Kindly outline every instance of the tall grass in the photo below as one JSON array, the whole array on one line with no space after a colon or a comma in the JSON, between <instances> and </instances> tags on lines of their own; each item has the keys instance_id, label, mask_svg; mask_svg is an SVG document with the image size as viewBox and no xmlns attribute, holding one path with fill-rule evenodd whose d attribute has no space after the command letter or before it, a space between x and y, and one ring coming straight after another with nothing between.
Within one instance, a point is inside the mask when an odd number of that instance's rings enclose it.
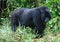
<instances>
[{"instance_id":1,"label":"tall grass","mask_svg":"<svg viewBox=\"0 0 60 42\"><path fill-rule=\"evenodd\" d=\"M44 36L42 38L36 39L35 38L36 35L32 33L30 28L28 27L25 29L21 29L23 28L19 26L18 28L17 26L17 30L18 31L14 32L11 31L10 20L6 18L4 18L2 23L4 24L1 26L0 27L0 42L60 42L60 17L56 17L52 19L46 24L46 28L44 32Z\"/></svg>"}]
</instances>

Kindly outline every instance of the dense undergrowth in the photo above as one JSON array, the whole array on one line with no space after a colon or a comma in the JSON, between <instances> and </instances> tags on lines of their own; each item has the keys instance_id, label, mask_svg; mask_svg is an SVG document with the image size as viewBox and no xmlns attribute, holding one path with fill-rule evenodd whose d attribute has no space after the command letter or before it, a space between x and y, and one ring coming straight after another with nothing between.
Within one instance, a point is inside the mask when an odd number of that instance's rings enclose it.
<instances>
[{"instance_id":1,"label":"dense undergrowth","mask_svg":"<svg viewBox=\"0 0 60 42\"><path fill-rule=\"evenodd\" d=\"M28 26L26 29L22 29L22 27L16 27L18 28L16 32L12 32L11 29L9 20L7 18L2 20L4 21L2 22L3 24L4 25L0 26L0 42L60 42L60 17L56 16L58 17L56 17L52 19L47 23L46 24L46 28L44 32L44 36L42 38L36 39L35 38L36 35L32 33L30 28ZM47 27L47 25L48 25L48 26Z\"/></svg>"},{"instance_id":2,"label":"dense undergrowth","mask_svg":"<svg viewBox=\"0 0 60 42\"><path fill-rule=\"evenodd\" d=\"M46 0L44 1L38 0L39 7L43 6L47 6L50 10L52 17L50 21L46 23L46 29L44 31L44 36L41 38L39 38L35 39L35 38L37 34L34 34L30 31L32 31L28 26L26 29L22 29L22 27L18 26L20 27L16 27L18 28L16 32L12 32L11 30L10 19L8 19L10 16L12 11L17 8L20 7L33 8L34 7L33 0L31 4L29 1L30 0L7 0L7 8L6 9L8 10L3 13L6 14L1 16L6 16L4 15L8 16L7 15L9 16L6 18L0 18L0 22L1 20L3 25L0 25L0 42L60 42L60 0ZM3 14L2 12L1 14Z\"/></svg>"}]
</instances>

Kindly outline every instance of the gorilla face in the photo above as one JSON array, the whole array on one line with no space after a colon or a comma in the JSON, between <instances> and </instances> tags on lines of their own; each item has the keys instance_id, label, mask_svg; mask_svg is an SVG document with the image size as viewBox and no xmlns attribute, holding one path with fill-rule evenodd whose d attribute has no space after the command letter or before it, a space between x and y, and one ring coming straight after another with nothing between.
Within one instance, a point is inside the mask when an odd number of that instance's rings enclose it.
<instances>
[{"instance_id":1,"label":"gorilla face","mask_svg":"<svg viewBox=\"0 0 60 42\"><path fill-rule=\"evenodd\" d=\"M46 22L50 20L51 18L51 14L48 8L46 7L42 7L41 10L42 14L41 15L42 21Z\"/></svg>"}]
</instances>

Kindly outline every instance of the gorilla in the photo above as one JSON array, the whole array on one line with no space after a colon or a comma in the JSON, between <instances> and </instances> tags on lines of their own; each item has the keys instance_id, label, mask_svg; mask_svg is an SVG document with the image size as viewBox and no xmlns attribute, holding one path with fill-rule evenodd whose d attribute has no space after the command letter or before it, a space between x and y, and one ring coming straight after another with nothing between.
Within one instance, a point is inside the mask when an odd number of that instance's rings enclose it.
<instances>
[{"instance_id":1,"label":"gorilla","mask_svg":"<svg viewBox=\"0 0 60 42\"><path fill-rule=\"evenodd\" d=\"M45 26L46 22L50 20L51 19L51 15L49 10L48 7L44 6L40 7L32 8L31 9L27 8L19 8L15 10L11 13L11 27L12 31L16 31L17 28L16 27L20 25L20 26L27 27L31 27L31 28L36 30L37 32L38 30L38 34L42 35L45 28Z\"/></svg>"}]
</instances>

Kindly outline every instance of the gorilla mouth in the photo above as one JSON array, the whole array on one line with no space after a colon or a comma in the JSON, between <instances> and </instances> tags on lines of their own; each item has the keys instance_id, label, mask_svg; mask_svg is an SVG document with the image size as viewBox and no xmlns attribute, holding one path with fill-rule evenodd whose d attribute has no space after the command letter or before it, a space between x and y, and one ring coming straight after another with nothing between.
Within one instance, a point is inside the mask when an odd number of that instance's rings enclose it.
<instances>
[{"instance_id":1,"label":"gorilla mouth","mask_svg":"<svg viewBox=\"0 0 60 42\"><path fill-rule=\"evenodd\" d=\"M46 17L45 22L48 22L49 20L49 18L47 18Z\"/></svg>"}]
</instances>

